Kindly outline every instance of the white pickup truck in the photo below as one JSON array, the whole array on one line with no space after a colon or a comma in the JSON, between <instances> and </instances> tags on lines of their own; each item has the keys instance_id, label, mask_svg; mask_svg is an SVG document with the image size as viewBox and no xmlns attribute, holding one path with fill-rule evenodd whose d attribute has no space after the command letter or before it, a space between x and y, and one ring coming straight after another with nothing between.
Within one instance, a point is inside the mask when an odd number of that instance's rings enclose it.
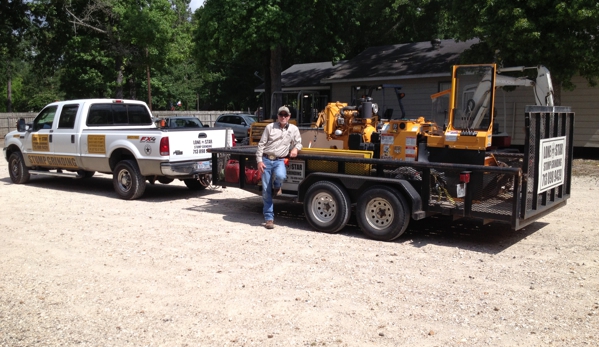
<instances>
[{"instance_id":1,"label":"white pickup truck","mask_svg":"<svg viewBox=\"0 0 599 347\"><path fill-rule=\"evenodd\" d=\"M234 146L235 142L232 130L220 128L192 128L158 129L153 121L150 110L144 102L131 100L101 99L87 99L55 102L48 105L38 114L32 124L25 124L24 118L17 121L17 130L9 133L5 136L4 156L8 163L10 178L16 185L28 182L31 174L79 178L90 178L97 172L112 174L114 188L120 198L129 200L141 197L146 189L146 181L152 183L156 181L167 184L176 179L182 180L190 190L202 190L211 183L211 154L206 152L208 148Z\"/></svg>"}]
</instances>

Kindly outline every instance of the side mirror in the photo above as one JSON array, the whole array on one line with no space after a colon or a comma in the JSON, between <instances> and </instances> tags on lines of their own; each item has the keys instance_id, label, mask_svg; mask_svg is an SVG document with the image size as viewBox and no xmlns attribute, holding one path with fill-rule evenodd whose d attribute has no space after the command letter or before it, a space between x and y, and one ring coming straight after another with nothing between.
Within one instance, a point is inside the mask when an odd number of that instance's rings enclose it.
<instances>
[{"instance_id":1,"label":"side mirror","mask_svg":"<svg viewBox=\"0 0 599 347\"><path fill-rule=\"evenodd\" d=\"M20 118L17 122L17 131L20 132L24 132L28 130L28 128L25 122L25 120L24 118Z\"/></svg>"},{"instance_id":2,"label":"side mirror","mask_svg":"<svg viewBox=\"0 0 599 347\"><path fill-rule=\"evenodd\" d=\"M242 120L241 125L246 126L247 125L245 121L243 121Z\"/></svg>"}]
</instances>

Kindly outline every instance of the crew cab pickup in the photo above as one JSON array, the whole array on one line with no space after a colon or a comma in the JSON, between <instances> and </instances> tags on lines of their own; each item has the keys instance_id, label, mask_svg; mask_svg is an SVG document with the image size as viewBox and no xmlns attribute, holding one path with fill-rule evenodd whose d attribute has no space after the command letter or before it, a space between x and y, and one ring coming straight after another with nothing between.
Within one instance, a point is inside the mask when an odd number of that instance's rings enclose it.
<instances>
[{"instance_id":1,"label":"crew cab pickup","mask_svg":"<svg viewBox=\"0 0 599 347\"><path fill-rule=\"evenodd\" d=\"M176 179L182 180L190 190L201 190L211 184L211 154L206 152L208 148L233 146L235 142L231 129L196 128L159 129L153 121L150 110L144 102L132 100L100 99L87 99L54 102L48 105L39 113L31 124L25 124L24 118L17 121L17 130L9 133L5 136L4 156L8 163L10 177L13 183L20 184L27 183L32 175L46 175L77 178L91 178L95 172L112 174L114 189L120 198L128 200L139 198L143 195L148 181L152 184L156 181L167 184Z\"/></svg>"}]
</instances>

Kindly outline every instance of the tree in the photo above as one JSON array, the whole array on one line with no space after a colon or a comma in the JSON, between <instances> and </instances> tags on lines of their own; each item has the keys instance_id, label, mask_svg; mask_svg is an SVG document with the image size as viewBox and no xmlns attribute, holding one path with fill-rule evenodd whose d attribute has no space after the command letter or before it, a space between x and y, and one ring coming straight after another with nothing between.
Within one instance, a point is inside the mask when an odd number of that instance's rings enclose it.
<instances>
[{"instance_id":1,"label":"tree","mask_svg":"<svg viewBox=\"0 0 599 347\"><path fill-rule=\"evenodd\" d=\"M181 44L189 46L189 35L185 35L187 42L182 42L177 39L181 27L189 20L188 0L94 0L90 1L74 0L67 2L52 0L41 0L35 3L34 16L37 27L36 34L37 64L51 71L62 69L62 87L67 93L67 97L111 97L122 98L126 96L136 98L138 88L144 85L148 93L148 105L152 106L151 94L152 72L159 70L163 70L171 63L181 59L177 46Z\"/></svg>"},{"instance_id":2,"label":"tree","mask_svg":"<svg viewBox=\"0 0 599 347\"><path fill-rule=\"evenodd\" d=\"M6 89L6 108L7 112L12 112L12 80L15 61L23 59L23 40L24 34L29 26L28 13L28 7L25 1L21 0L0 0L0 18L2 18L2 22L0 22L0 65L5 73Z\"/></svg>"},{"instance_id":3,"label":"tree","mask_svg":"<svg viewBox=\"0 0 599 347\"><path fill-rule=\"evenodd\" d=\"M194 54L198 63L203 69L203 73L216 79L228 77L223 72L221 61L248 62L256 62L265 80L265 101L266 112L270 112L270 96L272 92L281 90L281 74L283 65L287 66L296 62L307 62L306 58L330 61L344 57L346 41L339 35L345 33L343 25L347 24L344 20L353 21L351 14L355 10L354 1L344 0L326 0L303 1L279 0L243 1L233 0L206 0L203 7L196 11L195 16L197 25L194 36L195 49ZM253 76L255 69L249 69L245 71L246 76Z\"/></svg>"},{"instance_id":4,"label":"tree","mask_svg":"<svg viewBox=\"0 0 599 347\"><path fill-rule=\"evenodd\" d=\"M455 19L456 37L462 40L478 38L482 41L463 56L466 62L489 62L494 61L501 65L510 66L524 65L528 66L545 65L551 71L556 97L556 104L561 105L561 87L571 91L575 86L570 80L574 75L579 74L586 78L590 85L596 85L599 73L599 8L595 0L575 0L571 1L549 0L532 0L528 1L508 0L462 0L453 1L450 12Z\"/></svg>"}]
</instances>

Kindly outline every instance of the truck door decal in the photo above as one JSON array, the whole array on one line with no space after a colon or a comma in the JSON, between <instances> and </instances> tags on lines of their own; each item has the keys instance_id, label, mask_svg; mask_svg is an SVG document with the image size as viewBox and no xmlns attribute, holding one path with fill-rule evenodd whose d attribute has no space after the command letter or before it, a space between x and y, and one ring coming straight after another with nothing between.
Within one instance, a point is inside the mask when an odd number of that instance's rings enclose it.
<instances>
[{"instance_id":1,"label":"truck door decal","mask_svg":"<svg viewBox=\"0 0 599 347\"><path fill-rule=\"evenodd\" d=\"M105 135L88 135L88 153L93 154L106 154L105 137Z\"/></svg>"},{"instance_id":2,"label":"truck door decal","mask_svg":"<svg viewBox=\"0 0 599 347\"><path fill-rule=\"evenodd\" d=\"M33 165L38 166L43 166L63 168L70 168L77 169L78 167L74 157L66 156L57 156L35 155L28 155L29 159Z\"/></svg>"},{"instance_id":3,"label":"truck door decal","mask_svg":"<svg viewBox=\"0 0 599 347\"><path fill-rule=\"evenodd\" d=\"M47 134L32 134L32 148L34 152L48 152L50 151L49 146L49 135Z\"/></svg>"}]
</instances>

